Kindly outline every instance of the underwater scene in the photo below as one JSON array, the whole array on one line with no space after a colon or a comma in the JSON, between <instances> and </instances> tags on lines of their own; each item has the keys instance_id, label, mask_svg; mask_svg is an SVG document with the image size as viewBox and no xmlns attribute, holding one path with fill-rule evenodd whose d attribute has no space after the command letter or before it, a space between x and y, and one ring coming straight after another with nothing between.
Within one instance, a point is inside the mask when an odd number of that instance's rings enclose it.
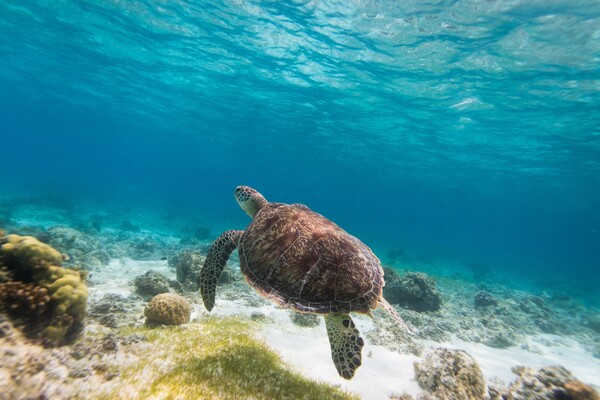
<instances>
[{"instance_id":1,"label":"underwater scene","mask_svg":"<svg viewBox=\"0 0 600 400\"><path fill-rule=\"evenodd\" d=\"M1 0L0 9L0 399L378 399L600 400L600 2L593 0L286 0Z\"/></svg>"}]
</instances>

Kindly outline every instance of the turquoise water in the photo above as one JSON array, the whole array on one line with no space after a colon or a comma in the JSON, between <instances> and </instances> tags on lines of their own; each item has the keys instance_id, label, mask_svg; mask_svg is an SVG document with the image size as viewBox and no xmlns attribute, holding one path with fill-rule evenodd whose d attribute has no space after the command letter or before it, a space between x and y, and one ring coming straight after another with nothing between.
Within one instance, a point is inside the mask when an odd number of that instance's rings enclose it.
<instances>
[{"instance_id":1,"label":"turquoise water","mask_svg":"<svg viewBox=\"0 0 600 400\"><path fill-rule=\"evenodd\" d=\"M562 290L597 301L600 276L600 2L594 1L197 1L4 1L0 3L0 158L3 170L0 196L53 196L109 208L123 205L149 213L169 212L203 218L218 227L242 228L249 221L233 200L233 189L240 184L254 186L272 201L301 202L330 218L374 248L382 260L399 268L429 269L448 274L481 271L488 276L508 275L512 283Z\"/></svg>"}]
</instances>

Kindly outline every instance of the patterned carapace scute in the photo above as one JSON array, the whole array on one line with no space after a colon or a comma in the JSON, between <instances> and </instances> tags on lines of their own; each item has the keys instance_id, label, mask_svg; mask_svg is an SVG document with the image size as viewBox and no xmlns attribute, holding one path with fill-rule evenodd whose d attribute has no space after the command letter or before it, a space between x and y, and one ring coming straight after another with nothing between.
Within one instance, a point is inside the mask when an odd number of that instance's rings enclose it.
<instances>
[{"instance_id":1,"label":"patterned carapace scute","mask_svg":"<svg viewBox=\"0 0 600 400\"><path fill-rule=\"evenodd\" d=\"M332 222L304 205L294 204L269 203L260 210L241 238L239 245L239 252L241 269L249 283L263 295L279 304L301 312L328 313L332 312L343 313L353 312L367 313L376 308L384 285L383 272L378 259L367 246Z\"/></svg>"}]
</instances>

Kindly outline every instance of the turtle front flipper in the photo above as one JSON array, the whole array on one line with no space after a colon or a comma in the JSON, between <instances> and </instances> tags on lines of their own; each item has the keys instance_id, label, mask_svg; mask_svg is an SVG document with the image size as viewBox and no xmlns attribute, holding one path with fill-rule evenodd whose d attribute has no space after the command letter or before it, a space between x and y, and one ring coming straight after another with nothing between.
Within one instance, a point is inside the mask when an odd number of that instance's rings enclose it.
<instances>
[{"instance_id":1,"label":"turtle front flipper","mask_svg":"<svg viewBox=\"0 0 600 400\"><path fill-rule=\"evenodd\" d=\"M330 313L324 316L331 349L332 357L333 361L340 376L346 379L352 379L356 370L362 363L361 351L364 343L349 314Z\"/></svg>"},{"instance_id":2,"label":"turtle front flipper","mask_svg":"<svg viewBox=\"0 0 600 400\"><path fill-rule=\"evenodd\" d=\"M221 234L212 245L210 249L200 273L199 280L200 290L205 307L209 312L214 307L216 294L216 287L226 263L230 255L237 246L240 238L245 231L239 230L230 230Z\"/></svg>"}]
</instances>

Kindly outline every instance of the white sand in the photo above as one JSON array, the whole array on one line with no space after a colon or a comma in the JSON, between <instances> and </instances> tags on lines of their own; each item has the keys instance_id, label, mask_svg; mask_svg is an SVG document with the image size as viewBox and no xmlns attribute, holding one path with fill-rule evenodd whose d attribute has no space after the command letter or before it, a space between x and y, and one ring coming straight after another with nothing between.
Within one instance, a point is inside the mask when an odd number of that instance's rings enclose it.
<instances>
[{"instance_id":1,"label":"white sand","mask_svg":"<svg viewBox=\"0 0 600 400\"><path fill-rule=\"evenodd\" d=\"M365 399L387 399L390 393L400 394L406 392L413 395L421 391L414 378L413 363L418 357L407 355L402 355L379 346L370 344L367 339L363 352L363 363L352 380L347 381L339 377L332 364L327 337L323 323L319 328L291 328L279 324L270 326L264 330L263 335L269 344L281 354L283 358L306 376L325 381L342 387L358 394ZM482 370L487 381L494 376L507 383L513 382L517 375L512 373L511 367L519 365L538 368L546 366L563 366L572 372L575 377L598 388L600 384L600 361L574 340L553 335L540 335L528 338L528 348L514 347L507 349L496 349L477 343L472 343L456 340L450 343L425 342L426 348L442 347L463 349L476 359Z\"/></svg>"},{"instance_id":2,"label":"white sand","mask_svg":"<svg viewBox=\"0 0 600 400\"><path fill-rule=\"evenodd\" d=\"M515 379L515 375L511 371L511 367L519 365L538 368L550 366L562 366L566 368L578 379L597 388L600 388L600 360L594 358L592 354L571 338L547 334L541 334L528 337L526 346L515 346L505 349L495 349L479 343L465 342L457 339L450 343L435 344L430 342L434 347L441 347L456 348L464 350L477 360L483 372L486 379L497 377L507 383Z\"/></svg>"},{"instance_id":3,"label":"white sand","mask_svg":"<svg viewBox=\"0 0 600 400\"><path fill-rule=\"evenodd\" d=\"M390 394L416 394L421 391L414 377L413 362L420 359L416 356L400 354L371 343L366 339L366 333L373 328L373 322L369 317L358 315L352 316L365 341L363 352L363 363L352 380L348 381L339 377L332 362L324 322L316 327L299 327L291 322L288 311L271 305L248 307L243 300L228 300L217 297L217 303L211 315L244 315L249 317L253 313L260 312L268 317L270 321L258 334L291 366L307 377L327 382L358 394L364 399L375 400L387 400ZM447 343L422 341L426 348L442 347L463 349L475 358L481 367L487 381L495 376L508 384L517 377L511 372L511 367L519 365L538 368L543 366L562 365L571 371L575 377L589 384L600 387L600 361L596 359L578 343L572 339L553 335L539 335L528 338L527 346L496 349L477 343L465 342L457 339ZM133 292L133 286L129 283L136 277L151 269L174 279L175 274L165 261L137 261L126 259L114 260L107 266L97 268L92 274L90 290L92 296L99 298L107 293L115 293L127 296ZM201 305L195 304L192 319L207 312Z\"/></svg>"},{"instance_id":4,"label":"white sand","mask_svg":"<svg viewBox=\"0 0 600 400\"><path fill-rule=\"evenodd\" d=\"M373 345L366 339L363 351L363 363L352 380L348 381L339 376L331 360L330 349L324 322L316 327L299 327L290 320L288 311L268 304L258 308L250 308L237 301L218 299L216 307L211 314L218 315L249 315L254 312L260 312L266 315L271 321L258 333L270 347L280 354L284 361L305 376L330 383L357 394L366 399L388 399L390 393L400 394L406 392L413 394L419 393L419 387L414 378L413 362L419 358L411 355L403 355L388 350L381 346ZM373 328L373 321L368 317L354 314L353 318L364 339L366 333Z\"/></svg>"},{"instance_id":5,"label":"white sand","mask_svg":"<svg viewBox=\"0 0 600 400\"><path fill-rule=\"evenodd\" d=\"M371 344L366 338L363 350L363 363L352 380L348 381L339 377L331 360L329 345L323 321L318 327L310 328L299 327L291 322L288 311L268 305L259 308L247 307L240 301L218 299L217 305L212 313L216 315L249 315L254 312L260 312L268 316L272 321L259 333L265 340L287 363L307 377L327 382L358 394L362 398L371 400L388 399L390 394L408 393L414 395L421 391L414 377L413 362L421 358L410 355L403 355L380 346ZM479 343L466 342L456 339L447 343L428 341L420 342L428 349L439 347L455 348L465 350L478 361L486 380L496 377L508 384L516 379L516 375L512 373L511 368L519 365L536 368L561 365L571 371L575 377L598 388L600 387L600 361L573 339L546 334L528 337L526 346L516 346L506 349L495 349ZM364 339L365 334L373 328L373 321L368 317L354 314L353 318ZM206 312L201 309L199 313Z\"/></svg>"},{"instance_id":6,"label":"white sand","mask_svg":"<svg viewBox=\"0 0 600 400\"><path fill-rule=\"evenodd\" d=\"M168 266L167 261L139 261L126 258L120 259L113 259L108 265L94 268L90 273L89 280L89 292L92 299L96 300L108 293L119 294L119 295L128 296L134 292L133 281L137 276L142 275L151 270L161 273L170 279L175 279L175 274L172 268Z\"/></svg>"},{"instance_id":7,"label":"white sand","mask_svg":"<svg viewBox=\"0 0 600 400\"><path fill-rule=\"evenodd\" d=\"M390 393L400 394L406 392L414 394L419 392L419 387L414 378L413 363L418 357L407 355L403 355L387 350L381 346L371 345L367 340L363 352L363 364L357 371L355 377L349 381L339 377L331 359L329 344L324 325L317 328L302 328L311 332L299 333L282 332L278 326L271 326L266 329L262 333L269 345L281 354L284 360L292 365L304 375L318 380L322 380L341 387L357 394L366 399L388 399Z\"/></svg>"}]
</instances>

